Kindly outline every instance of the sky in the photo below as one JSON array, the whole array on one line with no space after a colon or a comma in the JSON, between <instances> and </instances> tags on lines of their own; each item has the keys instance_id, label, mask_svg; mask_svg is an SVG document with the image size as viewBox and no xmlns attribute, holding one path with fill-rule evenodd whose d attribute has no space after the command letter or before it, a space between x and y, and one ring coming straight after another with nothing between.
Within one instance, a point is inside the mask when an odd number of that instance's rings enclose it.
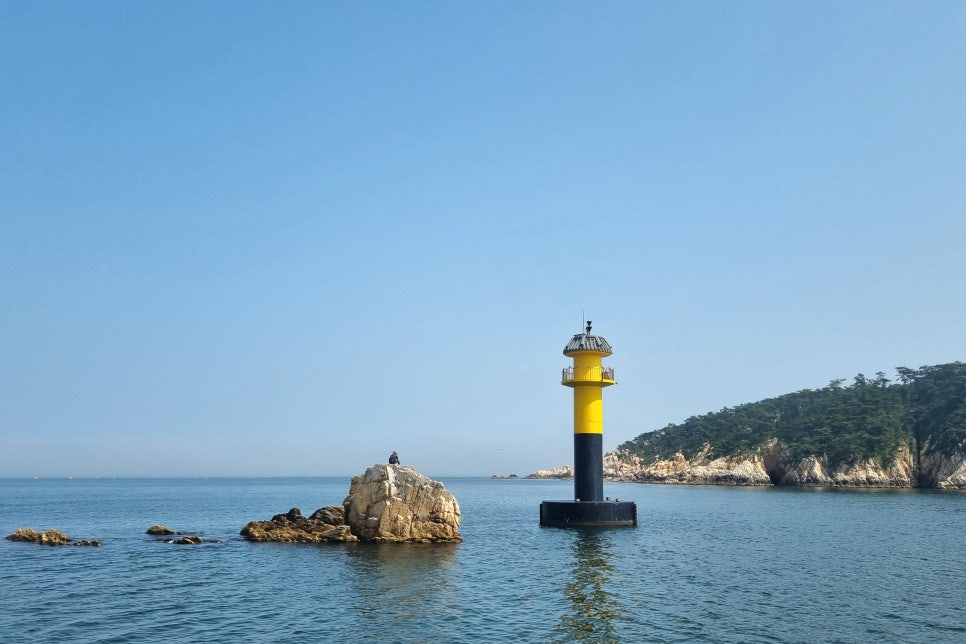
<instances>
[{"instance_id":1,"label":"sky","mask_svg":"<svg viewBox=\"0 0 966 644\"><path fill-rule=\"evenodd\" d=\"M572 463L572 391L560 385L564 346L587 318L612 347L617 386L605 389L604 449L698 414L865 375L966 359L966 252L966 4L957 1L749 2L65 2L0 0L0 477L257 476L353 476L397 450L403 463L435 477L519 474Z\"/></svg>"}]
</instances>

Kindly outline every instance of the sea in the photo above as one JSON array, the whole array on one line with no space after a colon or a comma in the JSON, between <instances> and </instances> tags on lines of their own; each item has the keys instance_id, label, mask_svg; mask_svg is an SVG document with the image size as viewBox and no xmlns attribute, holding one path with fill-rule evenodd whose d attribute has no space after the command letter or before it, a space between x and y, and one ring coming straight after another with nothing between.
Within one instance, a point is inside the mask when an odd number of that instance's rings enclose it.
<instances>
[{"instance_id":1,"label":"sea","mask_svg":"<svg viewBox=\"0 0 966 644\"><path fill-rule=\"evenodd\" d=\"M0 638L4 643L252 642L780 642L785 643L966 642L966 491L755 488L605 483L605 496L638 503L638 526L588 529L540 527L539 502L573 498L571 481L437 477L460 502L462 544L278 544L245 542L238 533L247 522L299 507L305 515L324 505L339 505L348 492L350 477L298 478L0 480L0 531L4 537L20 528L57 529L76 539L99 539L101 547L46 546L0 540ZM176 545L145 534L156 523L207 539L203 545Z\"/></svg>"}]
</instances>

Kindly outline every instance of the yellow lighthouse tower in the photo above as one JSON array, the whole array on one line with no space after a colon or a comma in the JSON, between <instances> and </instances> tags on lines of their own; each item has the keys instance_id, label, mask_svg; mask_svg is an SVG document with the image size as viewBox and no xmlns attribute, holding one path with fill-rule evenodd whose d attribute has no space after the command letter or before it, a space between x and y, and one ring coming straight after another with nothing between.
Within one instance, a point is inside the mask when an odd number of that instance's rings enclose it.
<instances>
[{"instance_id":1,"label":"yellow lighthouse tower","mask_svg":"<svg viewBox=\"0 0 966 644\"><path fill-rule=\"evenodd\" d=\"M592 323L588 322L584 333L576 334L563 350L564 355L573 358L573 365L563 370L561 384L573 388L575 501L603 501L602 443L603 439L603 388L615 384L613 367L602 367L602 358L613 354L610 345L603 337L590 334Z\"/></svg>"},{"instance_id":2,"label":"yellow lighthouse tower","mask_svg":"<svg viewBox=\"0 0 966 644\"><path fill-rule=\"evenodd\" d=\"M574 475L574 501L544 501L541 505L541 524L561 526L616 525L636 525L636 507L634 503L604 500L603 488L603 388L616 384L613 367L602 366L602 358L612 355L612 348L603 337L591 334L592 324L589 320L583 332L576 334L564 348L563 354L573 359L573 365L563 369L561 384L573 389Z\"/></svg>"}]
</instances>

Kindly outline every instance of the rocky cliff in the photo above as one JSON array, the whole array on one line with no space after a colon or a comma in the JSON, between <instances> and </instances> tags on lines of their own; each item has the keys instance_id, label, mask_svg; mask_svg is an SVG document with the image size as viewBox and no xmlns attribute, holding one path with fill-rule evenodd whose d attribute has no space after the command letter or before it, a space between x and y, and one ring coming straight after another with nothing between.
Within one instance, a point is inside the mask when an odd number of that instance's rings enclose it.
<instances>
[{"instance_id":1,"label":"rocky cliff","mask_svg":"<svg viewBox=\"0 0 966 644\"><path fill-rule=\"evenodd\" d=\"M895 488L926 487L948 489L966 489L966 456L950 456L931 451L927 446L921 451L918 463L911 446L903 445L893 462L883 465L872 458L845 465L831 466L824 456L810 456L799 459L792 458L786 446L773 438L759 447L753 454L715 457L713 445L708 444L690 459L679 452L671 458L645 463L636 456L625 451L609 452L604 457L604 473L607 480L691 484L739 485L780 485L814 487L830 487Z\"/></svg>"},{"instance_id":2,"label":"rocky cliff","mask_svg":"<svg viewBox=\"0 0 966 644\"><path fill-rule=\"evenodd\" d=\"M966 489L966 454L959 454L951 455L931 450L927 446L920 458L919 469L919 479L921 487L932 487L942 489Z\"/></svg>"},{"instance_id":3,"label":"rocky cliff","mask_svg":"<svg viewBox=\"0 0 966 644\"><path fill-rule=\"evenodd\" d=\"M745 457L713 457L711 446L709 445L690 460L679 453L671 459L645 463L637 457L626 452L610 452L604 456L604 473L607 480L692 484L738 485L748 486L771 485L772 481L767 473L762 455L752 455Z\"/></svg>"},{"instance_id":4,"label":"rocky cliff","mask_svg":"<svg viewBox=\"0 0 966 644\"><path fill-rule=\"evenodd\" d=\"M760 449L769 475L775 484L809 487L870 487L874 488L893 487L917 487L918 481L913 454L907 445L901 446L893 463L882 465L875 459L867 459L848 464L830 466L826 458L814 455L797 460L791 458L786 447L776 439L764 444Z\"/></svg>"}]
</instances>

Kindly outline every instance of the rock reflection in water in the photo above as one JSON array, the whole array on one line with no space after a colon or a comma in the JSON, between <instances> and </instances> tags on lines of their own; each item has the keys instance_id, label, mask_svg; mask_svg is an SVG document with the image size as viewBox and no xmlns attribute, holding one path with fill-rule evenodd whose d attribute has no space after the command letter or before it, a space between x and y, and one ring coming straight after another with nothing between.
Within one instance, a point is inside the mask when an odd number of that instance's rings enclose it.
<instances>
[{"instance_id":1,"label":"rock reflection in water","mask_svg":"<svg viewBox=\"0 0 966 644\"><path fill-rule=\"evenodd\" d=\"M396 641L411 640L424 641L432 633L447 634L451 632L459 611L453 576L458 565L455 558L459 544L358 544L346 549L345 573L352 593L346 597L346 605L356 616L355 633L360 639L381 638L387 636Z\"/></svg>"},{"instance_id":2,"label":"rock reflection in water","mask_svg":"<svg viewBox=\"0 0 966 644\"><path fill-rule=\"evenodd\" d=\"M562 615L557 630L561 642L581 641L608 642L621 642L615 630L615 623L625 618L624 611L617 595L607 590L613 570L612 535L607 529L573 529L572 554L572 580L564 586L564 595L572 607L572 613Z\"/></svg>"}]
</instances>

